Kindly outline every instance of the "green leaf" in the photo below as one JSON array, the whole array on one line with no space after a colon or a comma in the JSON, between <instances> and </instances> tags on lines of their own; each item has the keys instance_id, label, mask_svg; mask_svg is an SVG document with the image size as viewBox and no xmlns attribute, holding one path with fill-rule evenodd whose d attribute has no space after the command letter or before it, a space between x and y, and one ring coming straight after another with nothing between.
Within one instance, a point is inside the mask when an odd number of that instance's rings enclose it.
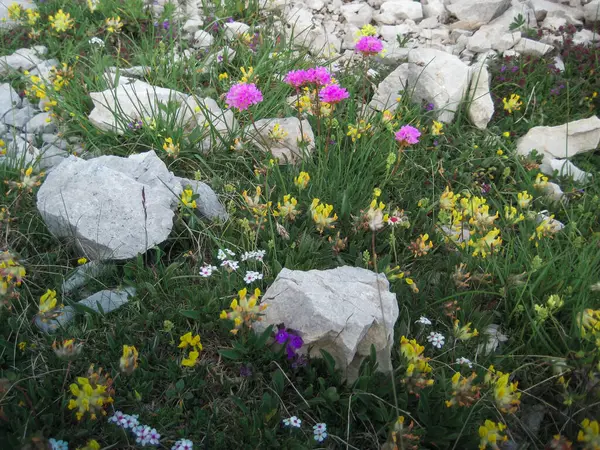
<instances>
[{"instance_id":1,"label":"green leaf","mask_svg":"<svg viewBox=\"0 0 600 450\"><path fill-rule=\"evenodd\" d=\"M233 349L220 349L218 351L220 355L227 359L236 360L242 359L242 355L237 351Z\"/></svg>"},{"instance_id":2,"label":"green leaf","mask_svg":"<svg viewBox=\"0 0 600 450\"><path fill-rule=\"evenodd\" d=\"M328 371L331 376L335 375L335 361L331 355L327 352L326 351L321 349L320 352L326 364Z\"/></svg>"},{"instance_id":3,"label":"green leaf","mask_svg":"<svg viewBox=\"0 0 600 450\"><path fill-rule=\"evenodd\" d=\"M185 317L195 320L199 320L201 317L201 313L200 311L192 310L180 310L179 313Z\"/></svg>"},{"instance_id":4,"label":"green leaf","mask_svg":"<svg viewBox=\"0 0 600 450\"><path fill-rule=\"evenodd\" d=\"M178 391L182 391L185 387L185 383L183 379L181 379L176 382L175 386Z\"/></svg>"},{"instance_id":5,"label":"green leaf","mask_svg":"<svg viewBox=\"0 0 600 450\"><path fill-rule=\"evenodd\" d=\"M257 349L261 349L265 346L267 341L272 334L273 329L273 325L271 325L256 339L255 344L255 348Z\"/></svg>"},{"instance_id":6,"label":"green leaf","mask_svg":"<svg viewBox=\"0 0 600 450\"><path fill-rule=\"evenodd\" d=\"M279 369L273 374L272 379L275 391L280 395L282 395L285 386L285 382L284 377L282 372Z\"/></svg>"}]
</instances>

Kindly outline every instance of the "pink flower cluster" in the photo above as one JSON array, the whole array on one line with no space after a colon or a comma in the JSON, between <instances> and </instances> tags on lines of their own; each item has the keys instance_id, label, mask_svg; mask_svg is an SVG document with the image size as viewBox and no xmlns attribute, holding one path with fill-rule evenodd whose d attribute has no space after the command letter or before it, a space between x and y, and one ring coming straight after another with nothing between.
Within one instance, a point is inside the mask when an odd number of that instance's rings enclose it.
<instances>
[{"instance_id":1,"label":"pink flower cluster","mask_svg":"<svg viewBox=\"0 0 600 450\"><path fill-rule=\"evenodd\" d=\"M257 88L255 84L249 83L239 83L232 86L226 96L227 106L236 108L241 111L248 109L249 106L257 104L263 101L263 97L261 91Z\"/></svg>"},{"instance_id":2,"label":"pink flower cluster","mask_svg":"<svg viewBox=\"0 0 600 450\"><path fill-rule=\"evenodd\" d=\"M335 104L340 102L345 99L349 97L348 91L336 84L333 84L326 86L320 90L319 95L320 100L326 103Z\"/></svg>"},{"instance_id":3,"label":"pink flower cluster","mask_svg":"<svg viewBox=\"0 0 600 450\"><path fill-rule=\"evenodd\" d=\"M324 67L317 67L304 70L293 70L288 73L284 79L284 82L298 89L299 88L306 85L311 84L322 86L328 85L332 79L330 72Z\"/></svg>"},{"instance_id":4,"label":"pink flower cluster","mask_svg":"<svg viewBox=\"0 0 600 450\"><path fill-rule=\"evenodd\" d=\"M373 36L363 36L356 42L355 46L355 50L362 53L364 56L374 55L382 52L383 48L383 44L381 40Z\"/></svg>"},{"instance_id":5,"label":"pink flower cluster","mask_svg":"<svg viewBox=\"0 0 600 450\"><path fill-rule=\"evenodd\" d=\"M410 145L417 144L421 135L420 131L416 128L410 125L406 125L401 127L399 131L395 133L395 139L399 142L404 145Z\"/></svg>"}]
</instances>

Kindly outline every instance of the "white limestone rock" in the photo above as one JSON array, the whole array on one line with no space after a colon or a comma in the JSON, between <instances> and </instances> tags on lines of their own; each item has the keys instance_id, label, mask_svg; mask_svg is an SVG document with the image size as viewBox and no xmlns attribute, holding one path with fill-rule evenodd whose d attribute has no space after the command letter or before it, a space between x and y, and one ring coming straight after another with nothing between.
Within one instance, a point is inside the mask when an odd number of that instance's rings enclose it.
<instances>
[{"instance_id":1,"label":"white limestone rock","mask_svg":"<svg viewBox=\"0 0 600 450\"><path fill-rule=\"evenodd\" d=\"M244 23L240 22L227 22L223 24L226 39L233 40L242 35L250 30L250 26Z\"/></svg>"},{"instance_id":2,"label":"white limestone rock","mask_svg":"<svg viewBox=\"0 0 600 450\"><path fill-rule=\"evenodd\" d=\"M188 20L183 24L182 28L185 33L192 35L199 31L204 24L202 19L198 18L192 18Z\"/></svg>"},{"instance_id":3,"label":"white limestone rock","mask_svg":"<svg viewBox=\"0 0 600 450\"><path fill-rule=\"evenodd\" d=\"M307 120L300 121L295 117L290 117L286 118L262 119L255 122L256 131L254 127L250 127L246 130L246 134L252 139L253 143L263 151L272 153L274 157L279 159L279 164L293 164L312 153L315 147L314 142L314 135L311 126ZM277 124L285 136L279 139L271 134L272 131Z\"/></svg>"},{"instance_id":4,"label":"white limestone rock","mask_svg":"<svg viewBox=\"0 0 600 450\"><path fill-rule=\"evenodd\" d=\"M406 93L413 93L413 101L419 102L424 101L434 104L439 120L443 122L451 122L458 107L468 88L470 71L468 66L455 56L439 50L418 48L411 51L408 55L408 63L402 64L379 84L374 96L369 105L372 109L383 110L395 107L399 93L406 88Z\"/></svg>"},{"instance_id":5,"label":"white limestone rock","mask_svg":"<svg viewBox=\"0 0 600 450\"><path fill-rule=\"evenodd\" d=\"M229 218L228 214L225 208L219 200L218 197L211 187L200 181L188 179L187 178L175 177L183 190L189 188L199 197L196 200L197 207L196 208L200 215L210 220L216 220L224 222Z\"/></svg>"},{"instance_id":6,"label":"white limestone rock","mask_svg":"<svg viewBox=\"0 0 600 450\"><path fill-rule=\"evenodd\" d=\"M174 211L182 186L154 152L150 151L125 158L114 156L103 156L88 160L70 156L47 175L37 194L37 207L50 232L57 237L72 240L84 254L95 260L123 260L131 258L166 240L172 230Z\"/></svg>"},{"instance_id":7,"label":"white limestone rock","mask_svg":"<svg viewBox=\"0 0 600 450\"><path fill-rule=\"evenodd\" d=\"M511 4L511 0L488 0L484 2L480 0L459 0L447 6L448 10L461 21L484 24L488 23L492 20L499 16L507 10Z\"/></svg>"},{"instance_id":8,"label":"white limestone rock","mask_svg":"<svg viewBox=\"0 0 600 450\"><path fill-rule=\"evenodd\" d=\"M0 84L0 119L9 111L14 108L18 108L21 106L22 100L15 90L8 83Z\"/></svg>"},{"instance_id":9,"label":"white limestone rock","mask_svg":"<svg viewBox=\"0 0 600 450\"><path fill-rule=\"evenodd\" d=\"M25 125L24 130L28 133L51 133L57 130L57 125L49 112L45 112L36 115L31 118Z\"/></svg>"},{"instance_id":10,"label":"white limestone rock","mask_svg":"<svg viewBox=\"0 0 600 450\"><path fill-rule=\"evenodd\" d=\"M371 22L373 15L373 9L367 4L363 2L353 2L342 5L341 10L342 15L348 23L356 26L360 28L361 27Z\"/></svg>"},{"instance_id":11,"label":"white limestone rock","mask_svg":"<svg viewBox=\"0 0 600 450\"><path fill-rule=\"evenodd\" d=\"M571 177L575 182L586 182L593 174L582 171L567 159L561 159L545 157L540 167L541 172L548 175L553 175L556 170L559 176Z\"/></svg>"},{"instance_id":12,"label":"white limestone rock","mask_svg":"<svg viewBox=\"0 0 600 450\"><path fill-rule=\"evenodd\" d=\"M485 64L479 64L471 67L471 83L469 93L469 102L467 113L470 120L477 128L485 130L494 113L494 104L490 92L490 77L488 69Z\"/></svg>"},{"instance_id":13,"label":"white limestone rock","mask_svg":"<svg viewBox=\"0 0 600 450\"><path fill-rule=\"evenodd\" d=\"M193 47L199 49L205 49L211 47L214 41L214 37L210 34L203 30L199 30L194 33Z\"/></svg>"},{"instance_id":14,"label":"white limestone rock","mask_svg":"<svg viewBox=\"0 0 600 450\"><path fill-rule=\"evenodd\" d=\"M583 14L586 21L591 23L600 21L600 0L593 0L586 4L583 8Z\"/></svg>"},{"instance_id":15,"label":"white limestone rock","mask_svg":"<svg viewBox=\"0 0 600 450\"><path fill-rule=\"evenodd\" d=\"M597 116L570 122L562 125L552 127L542 126L533 127L522 137L517 140L517 152L522 155L528 155L534 148L539 153L552 158L569 158L581 153L592 151L596 149L600 142L600 120Z\"/></svg>"},{"instance_id":16,"label":"white limestone rock","mask_svg":"<svg viewBox=\"0 0 600 450\"><path fill-rule=\"evenodd\" d=\"M541 42L526 38L521 38L518 43L514 46L514 50L522 54L527 55L535 56L539 57L544 55L553 50L554 47L550 45Z\"/></svg>"},{"instance_id":17,"label":"white limestone rock","mask_svg":"<svg viewBox=\"0 0 600 450\"><path fill-rule=\"evenodd\" d=\"M12 71L19 71L30 70L43 61L39 56L46 47L38 46L30 49L26 48L17 50L11 55L0 57L0 75L5 75Z\"/></svg>"},{"instance_id":18,"label":"white limestone rock","mask_svg":"<svg viewBox=\"0 0 600 450\"><path fill-rule=\"evenodd\" d=\"M423 19L423 11L421 3L408 0L390 0L383 3L380 8L380 14L374 18L378 23L383 24L394 25L405 19L410 19L416 22Z\"/></svg>"},{"instance_id":19,"label":"white limestone rock","mask_svg":"<svg viewBox=\"0 0 600 450\"><path fill-rule=\"evenodd\" d=\"M26 106L22 108L14 108L6 112L2 118L4 124L20 129L24 129L26 123L35 115L36 111L32 106Z\"/></svg>"},{"instance_id":20,"label":"white limestone rock","mask_svg":"<svg viewBox=\"0 0 600 450\"><path fill-rule=\"evenodd\" d=\"M351 382L359 376L358 370L362 361L369 355L373 344L377 353L379 370L387 372L392 371L391 358L391 348L397 345L394 339L394 326L399 314L398 306L395 294L389 291L389 284L385 276L357 267L344 266L335 269L302 271L283 269L266 292L262 301L269 305L261 322L256 323L256 331L261 332L268 326L282 323L287 327L298 331L304 342L301 352L309 351L311 357L321 357L320 350L326 351L335 359L336 365Z\"/></svg>"}]
</instances>

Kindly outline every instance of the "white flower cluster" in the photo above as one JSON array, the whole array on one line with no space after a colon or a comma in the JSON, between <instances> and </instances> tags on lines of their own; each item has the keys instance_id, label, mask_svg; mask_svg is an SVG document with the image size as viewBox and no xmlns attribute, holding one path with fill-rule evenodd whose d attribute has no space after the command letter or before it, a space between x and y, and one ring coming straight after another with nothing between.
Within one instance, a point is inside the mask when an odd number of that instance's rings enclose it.
<instances>
[{"instance_id":1,"label":"white flower cluster","mask_svg":"<svg viewBox=\"0 0 600 450\"><path fill-rule=\"evenodd\" d=\"M57 440L53 438L50 438L48 442L49 442L51 449L52 450L68 450L68 443L65 441L61 440Z\"/></svg>"},{"instance_id":2,"label":"white flower cluster","mask_svg":"<svg viewBox=\"0 0 600 450\"><path fill-rule=\"evenodd\" d=\"M283 419L283 424L285 427L300 428L303 421L296 416L292 416L292 417L285 419Z\"/></svg>"},{"instance_id":3,"label":"white flower cluster","mask_svg":"<svg viewBox=\"0 0 600 450\"><path fill-rule=\"evenodd\" d=\"M221 262L220 267L224 268L227 272L231 273L239 269L239 261L229 258L237 256L231 249L218 249L217 257ZM246 261L250 260L263 261L266 254L266 250L255 250L257 251L246 252L241 255L241 261ZM207 278L212 276L214 272L218 271L218 267L208 264L204 264L199 271L200 277ZM255 281L263 279L263 274L255 271L247 271L244 280L246 284L250 284Z\"/></svg>"},{"instance_id":4,"label":"white flower cluster","mask_svg":"<svg viewBox=\"0 0 600 450\"><path fill-rule=\"evenodd\" d=\"M313 426L313 430L314 438L316 441L320 443L324 441L328 436L328 434L326 430L328 426L324 423L317 423L317 424Z\"/></svg>"},{"instance_id":5,"label":"white flower cluster","mask_svg":"<svg viewBox=\"0 0 600 450\"><path fill-rule=\"evenodd\" d=\"M219 249L217 254L217 258L222 261L225 260L227 260L229 256L235 256L235 254L232 250L228 249Z\"/></svg>"},{"instance_id":6,"label":"white flower cluster","mask_svg":"<svg viewBox=\"0 0 600 450\"><path fill-rule=\"evenodd\" d=\"M140 424L138 419L139 415L131 415L125 414L120 411L116 411L115 414L108 419L108 423L113 423L124 429L128 429L132 430Z\"/></svg>"},{"instance_id":7,"label":"white flower cluster","mask_svg":"<svg viewBox=\"0 0 600 450\"><path fill-rule=\"evenodd\" d=\"M156 429L147 425L139 424L138 415L129 415L117 410L114 415L109 418L108 422L116 425L124 429L128 429L135 435L136 443L142 446L150 445L155 446L159 445L161 436Z\"/></svg>"},{"instance_id":8,"label":"white flower cluster","mask_svg":"<svg viewBox=\"0 0 600 450\"><path fill-rule=\"evenodd\" d=\"M456 363L460 365L466 365L470 368L474 367L473 366L473 364L469 359L462 357L456 359Z\"/></svg>"},{"instance_id":9,"label":"white flower cluster","mask_svg":"<svg viewBox=\"0 0 600 450\"><path fill-rule=\"evenodd\" d=\"M171 450L192 450L193 448L193 442L190 440L186 439L182 439L175 442L173 448L172 446Z\"/></svg>"},{"instance_id":10,"label":"white flower cluster","mask_svg":"<svg viewBox=\"0 0 600 450\"><path fill-rule=\"evenodd\" d=\"M255 250L257 251L246 252L241 256L241 260L244 261L250 260L263 261L265 254L266 256L266 251L264 250Z\"/></svg>"},{"instance_id":11,"label":"white flower cluster","mask_svg":"<svg viewBox=\"0 0 600 450\"><path fill-rule=\"evenodd\" d=\"M255 271L247 271L244 280L246 284L250 284L255 281L263 279L263 274Z\"/></svg>"},{"instance_id":12,"label":"white flower cluster","mask_svg":"<svg viewBox=\"0 0 600 450\"><path fill-rule=\"evenodd\" d=\"M428 341L435 347L439 349L441 349L443 346L445 342L445 338L441 333L435 332L431 332L427 338Z\"/></svg>"}]
</instances>

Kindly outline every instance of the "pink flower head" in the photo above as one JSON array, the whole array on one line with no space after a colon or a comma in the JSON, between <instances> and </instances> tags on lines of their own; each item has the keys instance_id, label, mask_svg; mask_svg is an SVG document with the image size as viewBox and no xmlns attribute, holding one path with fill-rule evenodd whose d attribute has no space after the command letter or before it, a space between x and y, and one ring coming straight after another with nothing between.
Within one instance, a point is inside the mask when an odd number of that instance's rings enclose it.
<instances>
[{"instance_id":1,"label":"pink flower head","mask_svg":"<svg viewBox=\"0 0 600 450\"><path fill-rule=\"evenodd\" d=\"M293 70L288 73L284 79L284 82L296 88L297 89L310 81L308 79L308 74L306 70Z\"/></svg>"},{"instance_id":2,"label":"pink flower head","mask_svg":"<svg viewBox=\"0 0 600 450\"><path fill-rule=\"evenodd\" d=\"M320 86L325 86L331 82L331 75L329 71L324 67L318 67L314 68L306 70L306 78L308 82L313 83Z\"/></svg>"},{"instance_id":3,"label":"pink flower head","mask_svg":"<svg viewBox=\"0 0 600 450\"><path fill-rule=\"evenodd\" d=\"M320 90L319 95L320 100L327 103L334 104L338 103L345 99L349 97L348 91L336 84L332 84L324 87Z\"/></svg>"},{"instance_id":4,"label":"pink flower head","mask_svg":"<svg viewBox=\"0 0 600 450\"><path fill-rule=\"evenodd\" d=\"M414 127L409 125L404 125L406 126L401 127L399 131L395 133L395 139L401 143L410 145L419 143L419 138L421 134L418 129Z\"/></svg>"},{"instance_id":5,"label":"pink flower head","mask_svg":"<svg viewBox=\"0 0 600 450\"><path fill-rule=\"evenodd\" d=\"M358 41L355 46L355 50L360 52L365 55L374 55L380 53L383 49L383 43L377 38L373 36L363 36Z\"/></svg>"},{"instance_id":6,"label":"pink flower head","mask_svg":"<svg viewBox=\"0 0 600 450\"><path fill-rule=\"evenodd\" d=\"M226 102L229 107L234 107L242 111L248 109L249 106L260 103L263 99L262 94L255 84L239 83L232 86L226 96Z\"/></svg>"}]
</instances>

